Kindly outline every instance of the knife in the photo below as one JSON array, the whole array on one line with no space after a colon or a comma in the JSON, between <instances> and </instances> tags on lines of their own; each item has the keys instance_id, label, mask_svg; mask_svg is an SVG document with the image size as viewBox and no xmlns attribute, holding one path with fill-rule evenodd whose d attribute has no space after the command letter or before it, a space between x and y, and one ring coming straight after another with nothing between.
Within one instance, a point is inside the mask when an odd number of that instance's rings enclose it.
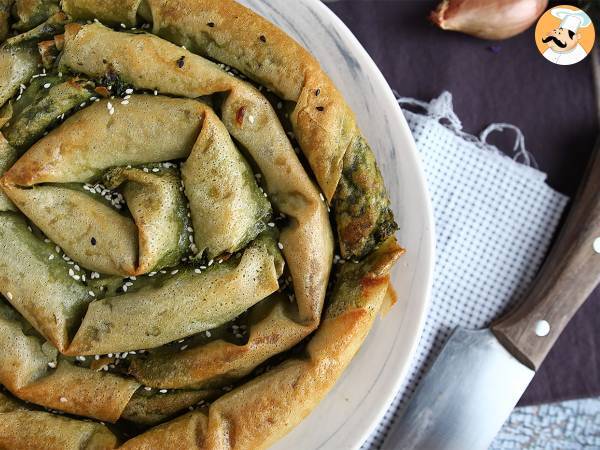
<instances>
[{"instance_id":1,"label":"knife","mask_svg":"<svg viewBox=\"0 0 600 450\"><path fill-rule=\"evenodd\" d=\"M572 317L600 281L600 140L596 146L582 185L556 243L520 306L493 324L490 329L472 330L456 328L433 365L422 381L398 422L394 425L383 446L382 450L480 450L487 449L523 393L558 337Z\"/></svg>"}]
</instances>

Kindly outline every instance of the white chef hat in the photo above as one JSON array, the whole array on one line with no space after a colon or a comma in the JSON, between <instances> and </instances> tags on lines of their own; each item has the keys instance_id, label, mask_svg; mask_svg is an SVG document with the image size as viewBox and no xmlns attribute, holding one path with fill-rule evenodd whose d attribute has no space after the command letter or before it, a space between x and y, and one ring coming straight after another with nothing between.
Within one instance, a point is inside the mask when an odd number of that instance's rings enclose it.
<instances>
[{"instance_id":1,"label":"white chef hat","mask_svg":"<svg viewBox=\"0 0 600 450\"><path fill-rule=\"evenodd\" d=\"M579 28L585 28L591 24L591 19L585 12L581 11L575 11L570 9L557 7L551 10L552 15L562 20L561 21L560 27L564 29L569 30L575 33L577 32Z\"/></svg>"}]
</instances>

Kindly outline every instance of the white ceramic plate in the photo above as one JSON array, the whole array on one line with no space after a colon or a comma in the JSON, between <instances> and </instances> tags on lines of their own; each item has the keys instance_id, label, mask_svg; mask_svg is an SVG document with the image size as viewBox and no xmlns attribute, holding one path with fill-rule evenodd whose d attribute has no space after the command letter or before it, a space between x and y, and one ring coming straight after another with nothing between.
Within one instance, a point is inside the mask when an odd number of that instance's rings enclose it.
<instances>
[{"instance_id":1,"label":"white ceramic plate","mask_svg":"<svg viewBox=\"0 0 600 450\"><path fill-rule=\"evenodd\" d=\"M374 150L383 173L400 229L399 241L408 251L393 273L393 283L399 295L399 302L385 318L377 321L361 349L333 390L305 420L273 448L279 450L346 449L357 448L363 443L383 416L404 379L423 327L428 305L434 256L433 219L424 177L417 152L408 126L388 84L368 54L344 24L325 6L317 0L239 0L282 28L297 40L315 56L340 89L358 117L358 122Z\"/></svg>"}]
</instances>

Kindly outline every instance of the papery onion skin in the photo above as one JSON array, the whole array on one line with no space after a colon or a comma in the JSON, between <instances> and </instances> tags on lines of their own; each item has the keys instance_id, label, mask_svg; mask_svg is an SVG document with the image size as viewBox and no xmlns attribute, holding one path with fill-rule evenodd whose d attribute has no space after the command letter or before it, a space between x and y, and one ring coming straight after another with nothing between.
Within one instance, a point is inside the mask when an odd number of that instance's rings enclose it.
<instances>
[{"instance_id":1,"label":"papery onion skin","mask_svg":"<svg viewBox=\"0 0 600 450\"><path fill-rule=\"evenodd\" d=\"M438 6L436 10L431 12L430 20L442 29L462 32L479 38L493 40L503 40L519 34L529 28L547 8L548 0L443 0Z\"/></svg>"}]
</instances>

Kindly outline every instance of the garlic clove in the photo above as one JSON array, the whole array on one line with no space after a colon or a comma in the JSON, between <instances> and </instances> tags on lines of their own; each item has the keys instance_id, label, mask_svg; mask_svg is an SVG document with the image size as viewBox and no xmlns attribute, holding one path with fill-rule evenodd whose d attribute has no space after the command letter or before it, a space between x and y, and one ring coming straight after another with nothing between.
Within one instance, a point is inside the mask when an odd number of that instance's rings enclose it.
<instances>
[{"instance_id":1,"label":"garlic clove","mask_svg":"<svg viewBox=\"0 0 600 450\"><path fill-rule=\"evenodd\" d=\"M547 8L548 0L443 0L438 6L436 10L431 12L430 20L442 29L462 32L480 38L494 40L507 39L524 31L532 25Z\"/></svg>"}]
</instances>

